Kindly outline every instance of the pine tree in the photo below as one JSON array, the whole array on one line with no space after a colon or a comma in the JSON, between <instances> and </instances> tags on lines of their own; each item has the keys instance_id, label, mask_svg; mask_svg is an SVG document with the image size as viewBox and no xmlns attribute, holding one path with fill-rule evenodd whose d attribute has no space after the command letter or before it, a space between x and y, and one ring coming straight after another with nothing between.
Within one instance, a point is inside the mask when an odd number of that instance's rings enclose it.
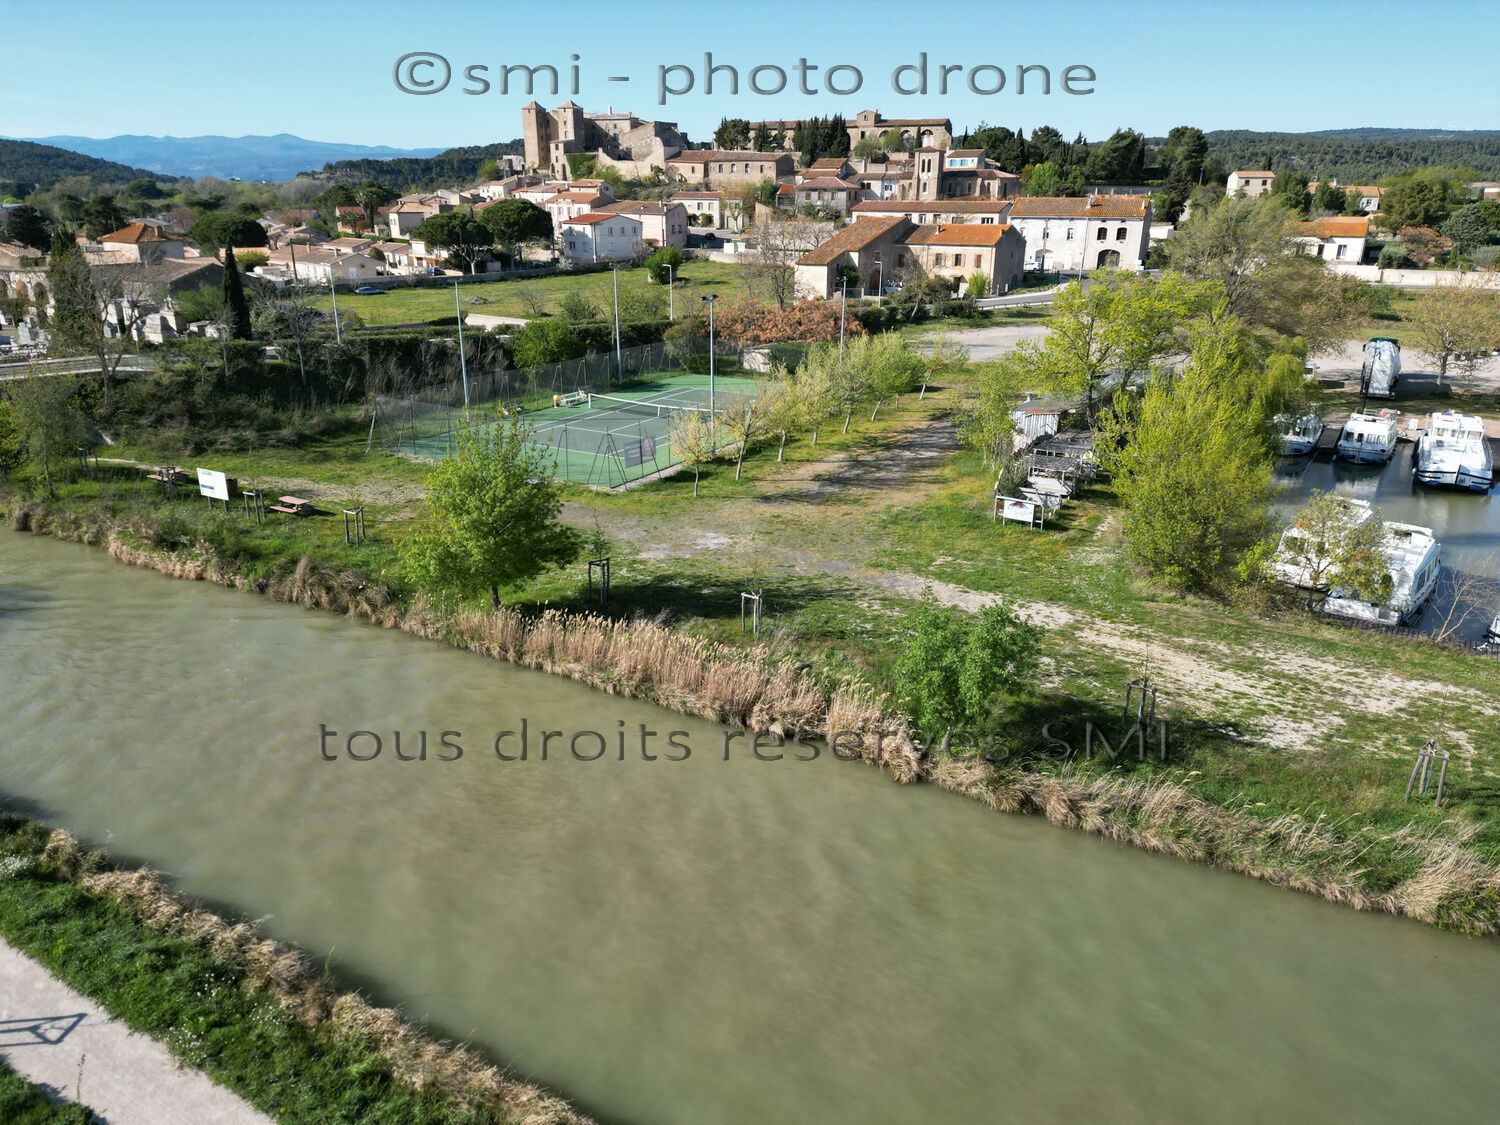
<instances>
[{"instance_id":1,"label":"pine tree","mask_svg":"<svg viewBox=\"0 0 1500 1125\"><path fill-rule=\"evenodd\" d=\"M225 247L223 290L224 298L223 305L225 321L230 337L237 340L251 340L251 319L249 305L232 247Z\"/></svg>"}]
</instances>

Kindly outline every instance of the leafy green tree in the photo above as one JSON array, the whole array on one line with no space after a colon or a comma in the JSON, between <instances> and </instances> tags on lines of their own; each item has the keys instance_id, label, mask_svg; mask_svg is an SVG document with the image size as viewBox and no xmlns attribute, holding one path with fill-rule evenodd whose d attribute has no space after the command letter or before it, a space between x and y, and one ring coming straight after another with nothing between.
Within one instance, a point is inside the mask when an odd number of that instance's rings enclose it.
<instances>
[{"instance_id":1,"label":"leafy green tree","mask_svg":"<svg viewBox=\"0 0 1500 1125\"><path fill-rule=\"evenodd\" d=\"M577 557L582 545L579 534L558 518L564 504L559 486L549 478L549 469L517 414L493 424L468 428L459 434L453 456L441 462L430 476L425 511L419 530L402 552L403 569L417 587L472 597L488 591L493 609L501 608L501 591L526 582L549 569L567 565Z\"/></svg>"},{"instance_id":2,"label":"leafy green tree","mask_svg":"<svg viewBox=\"0 0 1500 1125\"><path fill-rule=\"evenodd\" d=\"M1475 249L1488 243L1491 236L1491 227L1485 209L1481 204L1475 203L1455 209L1439 228L1442 234L1451 240L1455 251L1466 256Z\"/></svg>"},{"instance_id":3,"label":"leafy green tree","mask_svg":"<svg viewBox=\"0 0 1500 1125\"><path fill-rule=\"evenodd\" d=\"M1090 150L1085 169L1086 180L1095 184L1133 184L1141 182L1144 170L1145 142L1143 135L1135 130L1119 129L1106 140Z\"/></svg>"},{"instance_id":4,"label":"leafy green tree","mask_svg":"<svg viewBox=\"0 0 1500 1125\"><path fill-rule=\"evenodd\" d=\"M121 229L126 225L127 220L124 211L118 206L115 196L107 194L93 197L83 206L82 217L84 232L89 239L96 240L105 235Z\"/></svg>"},{"instance_id":5,"label":"leafy green tree","mask_svg":"<svg viewBox=\"0 0 1500 1125\"><path fill-rule=\"evenodd\" d=\"M1403 336L1408 333L1421 352L1438 364L1438 385L1443 385L1453 369L1470 376L1500 344L1500 295L1472 284L1443 284L1414 297L1411 308L1404 314Z\"/></svg>"},{"instance_id":6,"label":"leafy green tree","mask_svg":"<svg viewBox=\"0 0 1500 1125\"><path fill-rule=\"evenodd\" d=\"M872 136L866 136L855 144L852 151L853 155L862 159L871 159L883 151L879 139Z\"/></svg>"},{"instance_id":7,"label":"leafy green tree","mask_svg":"<svg viewBox=\"0 0 1500 1125\"><path fill-rule=\"evenodd\" d=\"M517 368L525 368L564 361L582 356L587 346L564 319L549 319L531 320L515 334L511 345L512 361Z\"/></svg>"},{"instance_id":8,"label":"leafy green tree","mask_svg":"<svg viewBox=\"0 0 1500 1125\"><path fill-rule=\"evenodd\" d=\"M1104 419L1100 450L1124 509L1123 526L1128 552L1151 571L1176 586L1204 590L1218 589L1234 574L1241 557L1268 533L1273 457L1263 437L1270 421L1244 406L1256 396L1245 384L1260 380L1260 371L1241 328L1230 320L1198 326L1190 343L1190 361L1180 378L1160 377L1147 381L1138 401L1119 398Z\"/></svg>"},{"instance_id":9,"label":"leafy green tree","mask_svg":"<svg viewBox=\"0 0 1500 1125\"><path fill-rule=\"evenodd\" d=\"M203 215L194 223L189 232L189 239L209 252L230 247L263 247L267 245L266 231L259 223L248 217L231 212L213 211Z\"/></svg>"},{"instance_id":10,"label":"leafy green tree","mask_svg":"<svg viewBox=\"0 0 1500 1125\"><path fill-rule=\"evenodd\" d=\"M1207 139L1202 130L1192 126L1179 126L1172 129L1157 154L1157 162L1167 174L1169 181L1175 181L1191 186L1200 182L1207 153Z\"/></svg>"},{"instance_id":11,"label":"leafy green tree","mask_svg":"<svg viewBox=\"0 0 1500 1125\"><path fill-rule=\"evenodd\" d=\"M718 448L721 437L712 416L703 411L678 411L669 420L668 441L674 457L693 470L693 494L695 498L699 495L701 469L718 455Z\"/></svg>"},{"instance_id":12,"label":"leafy green tree","mask_svg":"<svg viewBox=\"0 0 1500 1125\"><path fill-rule=\"evenodd\" d=\"M1281 201L1290 211L1303 218L1307 216L1313 200L1308 188L1309 181L1305 174L1289 169L1283 169L1274 174L1269 193L1272 198Z\"/></svg>"},{"instance_id":13,"label":"leafy green tree","mask_svg":"<svg viewBox=\"0 0 1500 1125\"><path fill-rule=\"evenodd\" d=\"M1320 260L1300 252L1292 213L1278 199L1235 197L1195 210L1194 215L1166 244L1168 267L1194 280L1218 282L1224 288L1225 313L1236 316L1258 331L1305 340L1314 352L1343 337L1353 312L1343 299L1342 281L1330 275Z\"/></svg>"},{"instance_id":14,"label":"leafy green tree","mask_svg":"<svg viewBox=\"0 0 1500 1125\"><path fill-rule=\"evenodd\" d=\"M507 259L514 263L517 247L523 243L550 240L553 233L552 217L544 209L526 199L512 198L495 202L479 212L479 221L490 231L494 241L504 247Z\"/></svg>"},{"instance_id":15,"label":"leafy green tree","mask_svg":"<svg viewBox=\"0 0 1500 1125\"><path fill-rule=\"evenodd\" d=\"M1385 229L1395 231L1406 227L1421 228L1437 228L1446 220L1451 210L1449 190L1445 181L1412 177L1402 178L1386 189L1381 197L1380 224Z\"/></svg>"},{"instance_id":16,"label":"leafy green tree","mask_svg":"<svg viewBox=\"0 0 1500 1125\"><path fill-rule=\"evenodd\" d=\"M1353 217L1362 215L1364 211L1363 203L1364 197L1363 193L1355 189L1349 189L1345 194L1340 213L1345 216Z\"/></svg>"},{"instance_id":17,"label":"leafy green tree","mask_svg":"<svg viewBox=\"0 0 1500 1125\"><path fill-rule=\"evenodd\" d=\"M225 326L231 339L248 340L252 338L252 326L250 306L244 288L242 276L235 259L233 246L226 246L224 250L223 277L223 309L225 317Z\"/></svg>"},{"instance_id":18,"label":"leafy green tree","mask_svg":"<svg viewBox=\"0 0 1500 1125\"><path fill-rule=\"evenodd\" d=\"M745 118L723 118L714 135L714 147L721 150L745 150L750 148L751 139L750 122Z\"/></svg>"},{"instance_id":19,"label":"leafy green tree","mask_svg":"<svg viewBox=\"0 0 1500 1125\"><path fill-rule=\"evenodd\" d=\"M1053 197L1063 195L1067 179L1063 170L1057 163L1045 161L1031 167L1023 173L1021 186L1023 194L1030 196L1045 197Z\"/></svg>"},{"instance_id":20,"label":"leafy green tree","mask_svg":"<svg viewBox=\"0 0 1500 1125\"><path fill-rule=\"evenodd\" d=\"M367 224L374 227L377 209L390 203L399 198L399 193L387 185L376 181L368 181L353 190L354 202L364 209Z\"/></svg>"},{"instance_id":21,"label":"leafy green tree","mask_svg":"<svg viewBox=\"0 0 1500 1125\"><path fill-rule=\"evenodd\" d=\"M123 193L126 198L150 202L167 198L167 193L152 179L144 177L133 179L126 187Z\"/></svg>"},{"instance_id":22,"label":"leafy green tree","mask_svg":"<svg viewBox=\"0 0 1500 1125\"><path fill-rule=\"evenodd\" d=\"M667 284L669 277L668 266L671 270L671 278L680 279L680 268L686 259L681 250L673 247L659 247L645 259L644 264L649 279L655 284Z\"/></svg>"},{"instance_id":23,"label":"leafy green tree","mask_svg":"<svg viewBox=\"0 0 1500 1125\"><path fill-rule=\"evenodd\" d=\"M911 631L900 650L891 677L897 695L915 723L930 732L943 729L945 742L953 731L976 733L995 728L1005 696L1025 689L1032 681L1038 668L1041 630L1025 621L1008 605L992 604L970 613L941 608L930 598L922 602L906 621Z\"/></svg>"},{"instance_id":24,"label":"leafy green tree","mask_svg":"<svg viewBox=\"0 0 1500 1125\"><path fill-rule=\"evenodd\" d=\"M501 169L497 159L490 158L482 161L476 172L475 177L476 183L485 183L499 179L501 174Z\"/></svg>"},{"instance_id":25,"label":"leafy green tree","mask_svg":"<svg viewBox=\"0 0 1500 1125\"><path fill-rule=\"evenodd\" d=\"M31 463L39 473L49 496L55 496L55 474L87 439L87 422L77 400L78 384L71 379L61 376L34 376L7 381L4 387L6 423L10 439L21 459Z\"/></svg>"},{"instance_id":26,"label":"leafy green tree","mask_svg":"<svg viewBox=\"0 0 1500 1125\"><path fill-rule=\"evenodd\" d=\"M444 251L455 267L465 272L472 272L479 261L488 259L496 237L487 225L465 210L454 210L430 216L415 227L412 232L413 238Z\"/></svg>"},{"instance_id":27,"label":"leafy green tree","mask_svg":"<svg viewBox=\"0 0 1500 1125\"><path fill-rule=\"evenodd\" d=\"M1319 183L1313 198L1313 205L1317 210L1336 215L1344 213L1347 201L1347 193L1331 181L1326 181Z\"/></svg>"},{"instance_id":28,"label":"leafy green tree","mask_svg":"<svg viewBox=\"0 0 1500 1125\"><path fill-rule=\"evenodd\" d=\"M1351 506L1344 497L1333 491L1313 491L1306 505L1291 517L1288 534L1266 542L1262 557L1276 557L1302 572L1314 607L1326 599L1332 589L1356 591L1377 601L1387 600L1392 585L1384 548L1386 527L1377 512L1367 514Z\"/></svg>"},{"instance_id":29,"label":"leafy green tree","mask_svg":"<svg viewBox=\"0 0 1500 1125\"><path fill-rule=\"evenodd\" d=\"M5 234L11 240L38 252L47 250L51 241L51 224L46 214L37 207L25 204L10 209L5 216Z\"/></svg>"}]
</instances>

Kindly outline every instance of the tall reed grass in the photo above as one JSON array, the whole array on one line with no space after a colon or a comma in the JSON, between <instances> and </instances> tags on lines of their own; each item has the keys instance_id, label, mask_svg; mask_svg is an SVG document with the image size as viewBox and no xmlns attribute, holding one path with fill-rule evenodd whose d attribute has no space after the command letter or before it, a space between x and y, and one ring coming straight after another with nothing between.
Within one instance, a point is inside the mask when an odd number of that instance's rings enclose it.
<instances>
[{"instance_id":1,"label":"tall reed grass","mask_svg":"<svg viewBox=\"0 0 1500 1125\"><path fill-rule=\"evenodd\" d=\"M1360 909L1392 913L1477 934L1500 935L1500 869L1466 846L1469 836L1462 827L1450 826L1446 836L1409 826L1393 830L1347 829L1290 814L1269 818L1202 800L1180 779L1111 774L1100 776L1026 770L919 748L909 723L881 693L859 682L823 683L790 655L767 648L739 648L684 636L658 621L550 611L531 617L512 611L442 610L420 599L404 607L385 590L303 558L285 578L250 582L219 569L205 544L168 552L146 546L144 529L74 520L54 523L46 510L27 509L25 529L104 545L116 559L179 577L253 590L276 600L350 615L703 718L749 729L827 737L840 733L840 751L875 765L903 784L926 782L982 802L997 811L1041 815L1059 826L1083 830L1126 844L1232 870ZM12 527L24 522L13 512Z\"/></svg>"}]
</instances>

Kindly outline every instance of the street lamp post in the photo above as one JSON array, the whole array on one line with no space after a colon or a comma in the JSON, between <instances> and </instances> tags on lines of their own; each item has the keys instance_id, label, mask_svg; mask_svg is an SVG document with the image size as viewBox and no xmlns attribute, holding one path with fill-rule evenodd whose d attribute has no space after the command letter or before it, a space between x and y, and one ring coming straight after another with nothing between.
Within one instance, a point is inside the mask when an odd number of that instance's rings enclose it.
<instances>
[{"instance_id":1,"label":"street lamp post","mask_svg":"<svg viewBox=\"0 0 1500 1125\"><path fill-rule=\"evenodd\" d=\"M470 403L470 396L463 331L463 316L460 303L460 283L455 277L454 285L455 301L461 368L461 375L463 382L463 395L465 419L469 417Z\"/></svg>"},{"instance_id":2,"label":"street lamp post","mask_svg":"<svg viewBox=\"0 0 1500 1125\"><path fill-rule=\"evenodd\" d=\"M337 303L335 280L333 274L332 269L330 266L329 281L333 315L335 323L336 343L341 345L342 341L341 327Z\"/></svg>"},{"instance_id":3,"label":"street lamp post","mask_svg":"<svg viewBox=\"0 0 1500 1125\"><path fill-rule=\"evenodd\" d=\"M877 306L883 306L883 261L877 260L875 264L877 271Z\"/></svg>"},{"instance_id":4,"label":"street lamp post","mask_svg":"<svg viewBox=\"0 0 1500 1125\"><path fill-rule=\"evenodd\" d=\"M614 314L614 332L617 363L617 382L623 386L623 362L620 319L618 279L619 269L617 264L611 267L613 286Z\"/></svg>"},{"instance_id":5,"label":"street lamp post","mask_svg":"<svg viewBox=\"0 0 1500 1125\"><path fill-rule=\"evenodd\" d=\"M669 320L675 321L674 276L672 264L669 262L664 264L668 274L669 298Z\"/></svg>"},{"instance_id":6,"label":"street lamp post","mask_svg":"<svg viewBox=\"0 0 1500 1125\"><path fill-rule=\"evenodd\" d=\"M840 357L843 353L845 330L845 323L847 304L847 294L848 280L847 275L842 279L841 288L841 298L839 344Z\"/></svg>"},{"instance_id":7,"label":"street lamp post","mask_svg":"<svg viewBox=\"0 0 1500 1125\"><path fill-rule=\"evenodd\" d=\"M710 295L700 299L708 303L709 311L709 383L710 405L711 449L716 452L716 398L715 389L716 367L716 344L714 306L718 295Z\"/></svg>"}]
</instances>

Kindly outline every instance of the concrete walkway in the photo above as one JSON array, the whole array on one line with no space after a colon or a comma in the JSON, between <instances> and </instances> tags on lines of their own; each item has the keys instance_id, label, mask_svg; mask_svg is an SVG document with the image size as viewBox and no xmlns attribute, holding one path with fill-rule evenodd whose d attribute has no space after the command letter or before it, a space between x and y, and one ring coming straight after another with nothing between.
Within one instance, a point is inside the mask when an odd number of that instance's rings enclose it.
<instances>
[{"instance_id":1,"label":"concrete walkway","mask_svg":"<svg viewBox=\"0 0 1500 1125\"><path fill-rule=\"evenodd\" d=\"M216 1085L199 1072L181 1068L164 1046L110 1018L100 1006L61 983L39 964L0 941L0 1055L13 1070L65 1100L85 1103L111 1125L269 1125L269 1120L236 1095Z\"/></svg>"}]
</instances>

